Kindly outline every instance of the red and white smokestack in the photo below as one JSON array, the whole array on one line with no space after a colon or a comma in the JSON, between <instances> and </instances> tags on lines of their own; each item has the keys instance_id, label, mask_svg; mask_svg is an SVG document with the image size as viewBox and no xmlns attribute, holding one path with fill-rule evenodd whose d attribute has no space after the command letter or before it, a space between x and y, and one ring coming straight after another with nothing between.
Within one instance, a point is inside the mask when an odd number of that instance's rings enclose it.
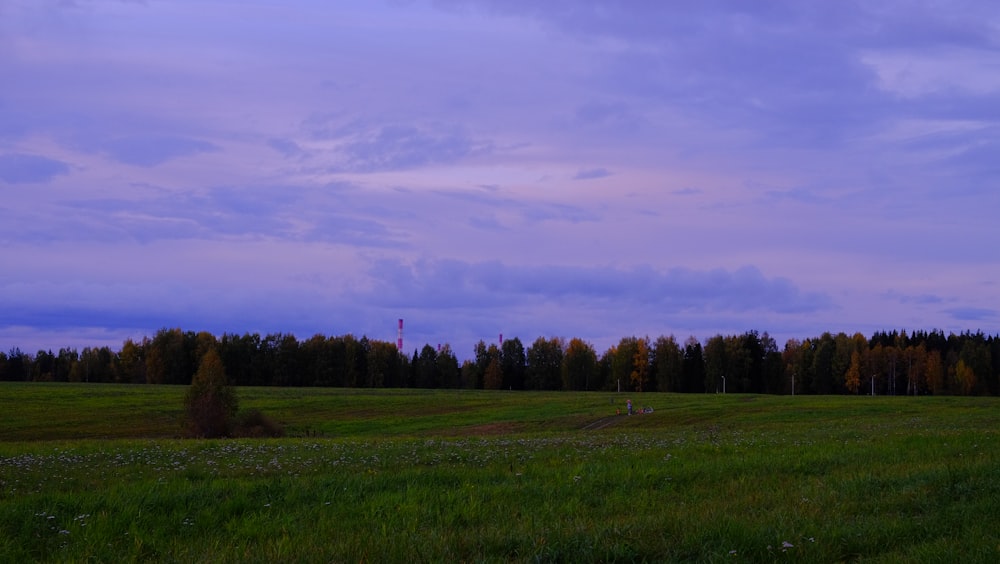
<instances>
[{"instance_id":1,"label":"red and white smokestack","mask_svg":"<svg viewBox=\"0 0 1000 564\"><path fill-rule=\"evenodd\" d=\"M398 321L397 346L398 351L403 352L403 320L401 317Z\"/></svg>"}]
</instances>

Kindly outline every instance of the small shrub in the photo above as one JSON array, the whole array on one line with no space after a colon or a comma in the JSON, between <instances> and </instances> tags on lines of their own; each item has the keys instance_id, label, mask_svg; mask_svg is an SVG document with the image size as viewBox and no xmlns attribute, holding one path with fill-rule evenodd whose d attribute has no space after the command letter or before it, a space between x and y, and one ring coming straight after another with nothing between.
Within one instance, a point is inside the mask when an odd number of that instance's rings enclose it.
<instances>
[{"instance_id":1,"label":"small shrub","mask_svg":"<svg viewBox=\"0 0 1000 564\"><path fill-rule=\"evenodd\" d=\"M237 437L252 438L272 438L283 437L285 434L283 427L272 419L265 415L257 409L251 409L240 413L237 417L233 435Z\"/></svg>"}]
</instances>

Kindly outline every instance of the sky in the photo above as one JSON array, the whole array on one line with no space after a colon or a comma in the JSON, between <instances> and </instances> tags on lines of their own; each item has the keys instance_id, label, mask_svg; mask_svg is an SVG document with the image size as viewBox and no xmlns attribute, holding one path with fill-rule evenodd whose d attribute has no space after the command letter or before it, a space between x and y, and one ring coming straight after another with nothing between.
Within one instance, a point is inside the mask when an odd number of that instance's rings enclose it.
<instances>
[{"instance_id":1,"label":"sky","mask_svg":"<svg viewBox=\"0 0 1000 564\"><path fill-rule=\"evenodd\" d=\"M460 359L472 356L475 342L517 337L527 346L538 337L582 338L602 352L625 336L696 338L766 331L779 343L833 333L928 330L1000 332L1000 5L991 1L553 0L289 0L3 0L0 4L0 350L111 346L167 328L225 333L354 335L395 342L397 319L404 319L404 350L449 343Z\"/></svg>"}]
</instances>

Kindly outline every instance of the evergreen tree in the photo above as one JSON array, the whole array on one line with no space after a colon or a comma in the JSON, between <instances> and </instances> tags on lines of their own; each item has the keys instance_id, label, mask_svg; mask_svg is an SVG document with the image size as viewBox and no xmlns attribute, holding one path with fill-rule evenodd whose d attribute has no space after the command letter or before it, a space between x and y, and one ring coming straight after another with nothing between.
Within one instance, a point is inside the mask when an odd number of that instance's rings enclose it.
<instances>
[{"instance_id":1,"label":"evergreen tree","mask_svg":"<svg viewBox=\"0 0 1000 564\"><path fill-rule=\"evenodd\" d=\"M695 337L691 336L686 340L685 344L682 362L682 378L683 382L681 391L693 393L698 393L705 392L705 366L702 345Z\"/></svg>"},{"instance_id":2,"label":"evergreen tree","mask_svg":"<svg viewBox=\"0 0 1000 564\"><path fill-rule=\"evenodd\" d=\"M503 341L501 349L503 379L505 389L524 389L524 377L526 366L526 355L524 347L519 338L515 337Z\"/></svg>"}]
</instances>

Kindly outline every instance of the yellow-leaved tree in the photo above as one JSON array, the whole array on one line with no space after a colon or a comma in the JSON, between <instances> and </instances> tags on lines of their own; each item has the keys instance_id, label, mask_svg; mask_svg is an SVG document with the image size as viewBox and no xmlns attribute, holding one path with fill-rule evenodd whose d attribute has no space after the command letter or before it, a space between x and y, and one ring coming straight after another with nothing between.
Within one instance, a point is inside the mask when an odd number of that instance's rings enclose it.
<instances>
[{"instance_id":1,"label":"yellow-leaved tree","mask_svg":"<svg viewBox=\"0 0 1000 564\"><path fill-rule=\"evenodd\" d=\"M637 339L636 338L632 361L632 370L630 374L630 380L635 391L640 392L646 391L649 378L649 360L650 356L649 337Z\"/></svg>"},{"instance_id":2,"label":"yellow-leaved tree","mask_svg":"<svg viewBox=\"0 0 1000 564\"><path fill-rule=\"evenodd\" d=\"M850 363L845 376L845 386L851 393L857 393L860 386L861 376L860 372L861 356L858 350L854 350L851 354Z\"/></svg>"},{"instance_id":3,"label":"yellow-leaved tree","mask_svg":"<svg viewBox=\"0 0 1000 564\"><path fill-rule=\"evenodd\" d=\"M484 375L484 388L486 389L497 390L502 388L503 378L503 374L501 364L498 355L494 355L490 360ZM496 345L490 345L491 350L495 349Z\"/></svg>"},{"instance_id":4,"label":"yellow-leaved tree","mask_svg":"<svg viewBox=\"0 0 1000 564\"><path fill-rule=\"evenodd\" d=\"M965 395L971 394L976 385L976 376L972 367L966 364L965 361L960 359L954 368L954 375L955 387L958 392Z\"/></svg>"},{"instance_id":5,"label":"yellow-leaved tree","mask_svg":"<svg viewBox=\"0 0 1000 564\"><path fill-rule=\"evenodd\" d=\"M190 431L194 436L208 438L228 436L231 431L232 423L237 411L238 403L235 390L228 385L222 361L215 348L210 348L204 355L185 397L185 405Z\"/></svg>"}]
</instances>

